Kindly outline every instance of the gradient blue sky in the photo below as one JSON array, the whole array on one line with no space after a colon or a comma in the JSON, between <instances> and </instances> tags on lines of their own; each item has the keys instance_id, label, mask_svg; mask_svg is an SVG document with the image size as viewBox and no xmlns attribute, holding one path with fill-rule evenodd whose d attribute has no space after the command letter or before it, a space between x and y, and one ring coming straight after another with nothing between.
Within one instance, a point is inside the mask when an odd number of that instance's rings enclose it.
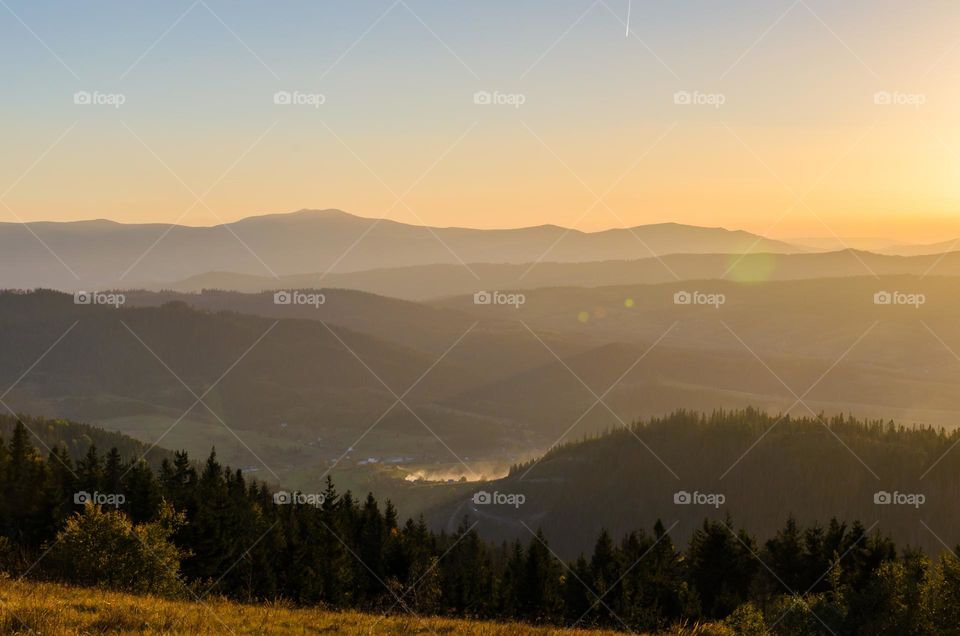
<instances>
[{"instance_id":1,"label":"gradient blue sky","mask_svg":"<svg viewBox=\"0 0 960 636\"><path fill-rule=\"evenodd\" d=\"M60 220L105 217L127 222L156 221L204 225L254 214L336 206L359 214L440 225L495 227L555 223L589 230L667 220L742 228L774 235L878 235L926 241L960 233L960 126L955 115L960 104L960 6L953 2L779 1L631 3L631 37L626 37L627 0L483 1L222 2L34 2L2 0L0 18L3 135L0 172L2 220ZM327 99L321 108L277 106L271 96L278 90L322 93ZM477 89L524 94L523 107L477 106L471 97ZM74 105L72 96L78 90L124 94L122 108ZM678 90L721 93L723 107L675 105L672 95ZM875 105L873 95L880 89L924 96L923 107ZM217 182L199 205L195 198ZM416 183L401 204L395 198ZM601 205L595 199L615 184Z\"/></svg>"}]
</instances>

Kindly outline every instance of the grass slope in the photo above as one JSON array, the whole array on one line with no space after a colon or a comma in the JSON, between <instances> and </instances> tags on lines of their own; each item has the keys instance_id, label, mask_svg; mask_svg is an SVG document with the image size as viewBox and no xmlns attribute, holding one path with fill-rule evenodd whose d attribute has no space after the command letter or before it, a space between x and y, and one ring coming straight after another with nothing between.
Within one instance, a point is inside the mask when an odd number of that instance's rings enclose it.
<instances>
[{"instance_id":1,"label":"grass slope","mask_svg":"<svg viewBox=\"0 0 960 636\"><path fill-rule=\"evenodd\" d=\"M615 632L531 627L527 625L416 617L409 615L384 617L374 614L326 611L317 609L294 609L278 604L248 605L229 602L218 598L209 598L201 602L176 601L147 596L135 596L99 590L23 581L16 582L9 580L0 581L0 634L78 635L83 634L236 634L272 634L285 635L318 634L468 634L487 636L570 634L601 636ZM685 633L706 633L699 630Z\"/></svg>"}]
</instances>

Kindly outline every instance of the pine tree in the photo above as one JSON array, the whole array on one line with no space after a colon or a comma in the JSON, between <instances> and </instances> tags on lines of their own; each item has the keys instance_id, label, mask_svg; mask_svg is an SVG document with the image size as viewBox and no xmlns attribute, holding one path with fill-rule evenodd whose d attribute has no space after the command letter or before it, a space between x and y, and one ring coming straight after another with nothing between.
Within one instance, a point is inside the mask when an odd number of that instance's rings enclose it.
<instances>
[{"instance_id":1,"label":"pine tree","mask_svg":"<svg viewBox=\"0 0 960 636\"><path fill-rule=\"evenodd\" d=\"M804 557L800 531L794 517L790 515L783 529L779 531L775 537L767 541L765 548L764 562L772 569L773 574L768 573L771 579L770 584L775 587L786 585L793 593L804 593L808 588L808 584L804 574Z\"/></svg>"},{"instance_id":2,"label":"pine tree","mask_svg":"<svg viewBox=\"0 0 960 636\"><path fill-rule=\"evenodd\" d=\"M595 606L595 611L605 614L604 624L613 620L613 616L622 613L623 601L621 597L622 587L620 581L622 568L619 555L613 544L612 538L606 529L602 529L595 544L593 554L590 561L590 578L585 581L594 594L603 600Z\"/></svg>"},{"instance_id":3,"label":"pine tree","mask_svg":"<svg viewBox=\"0 0 960 636\"><path fill-rule=\"evenodd\" d=\"M113 446L108 453L104 461L102 487L105 492L112 493L121 493L121 481L124 471L124 464L117 448Z\"/></svg>"},{"instance_id":4,"label":"pine tree","mask_svg":"<svg viewBox=\"0 0 960 636\"><path fill-rule=\"evenodd\" d=\"M85 456L77 462L77 471L79 478L79 486L83 490L91 493L97 491L102 490L103 478L103 472L102 463L95 445L91 445L88 450Z\"/></svg>"},{"instance_id":5,"label":"pine tree","mask_svg":"<svg viewBox=\"0 0 960 636\"><path fill-rule=\"evenodd\" d=\"M125 509L135 524L155 520L163 501L159 485L152 471L146 461L140 460L130 466L129 471L123 478L120 490L126 495L126 502Z\"/></svg>"},{"instance_id":6,"label":"pine tree","mask_svg":"<svg viewBox=\"0 0 960 636\"><path fill-rule=\"evenodd\" d=\"M498 605L503 616L509 618L519 618L523 616L524 609L523 588L525 581L525 557L523 545L519 540L515 540L509 547L499 588Z\"/></svg>"},{"instance_id":7,"label":"pine tree","mask_svg":"<svg viewBox=\"0 0 960 636\"><path fill-rule=\"evenodd\" d=\"M689 553L691 581L698 594L704 615L711 618L723 618L747 600L749 590L758 564L753 555L753 540L742 531L735 533L731 519L727 518L724 522L704 521L702 528L695 531L690 543Z\"/></svg>"},{"instance_id":8,"label":"pine tree","mask_svg":"<svg viewBox=\"0 0 960 636\"><path fill-rule=\"evenodd\" d=\"M588 588L591 577L590 565L582 554L571 567L571 571L562 576L562 595L565 614L568 623L572 624L576 623L580 627L596 625L598 620L596 610L600 607L595 596Z\"/></svg>"},{"instance_id":9,"label":"pine tree","mask_svg":"<svg viewBox=\"0 0 960 636\"><path fill-rule=\"evenodd\" d=\"M489 610L493 590L490 561L485 547L474 530L468 524L468 519L464 518L455 535L450 538L451 546L444 551L446 556L440 561L442 593L445 606L467 616L482 616Z\"/></svg>"},{"instance_id":10,"label":"pine tree","mask_svg":"<svg viewBox=\"0 0 960 636\"><path fill-rule=\"evenodd\" d=\"M560 613L560 581L559 566L549 549L547 542L542 530L538 529L534 539L530 541L526 554L520 597L520 610L523 617L534 622L548 622L557 618Z\"/></svg>"}]
</instances>

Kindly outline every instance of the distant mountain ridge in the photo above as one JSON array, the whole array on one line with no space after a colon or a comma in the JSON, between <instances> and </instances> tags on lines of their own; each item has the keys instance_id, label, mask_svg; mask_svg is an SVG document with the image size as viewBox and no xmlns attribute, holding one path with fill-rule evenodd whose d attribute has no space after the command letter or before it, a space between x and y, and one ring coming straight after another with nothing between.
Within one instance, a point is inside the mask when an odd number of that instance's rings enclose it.
<instances>
[{"instance_id":1,"label":"distant mountain ridge","mask_svg":"<svg viewBox=\"0 0 960 636\"><path fill-rule=\"evenodd\" d=\"M722 280L744 282L804 280L869 276L960 276L960 252L905 257L853 250L803 254L754 253L742 256L727 254L670 254L633 260L601 260L583 263L542 262L537 264L473 263L468 269L461 264L424 265L375 269L357 272L299 274L277 278L221 271L212 271L171 283L143 286L155 290L165 289L186 292L218 289L251 293L281 289L334 288L349 289L418 302L474 293L480 290L519 290L552 287L601 287L613 285L642 285L674 282L680 280Z\"/></svg>"},{"instance_id":2,"label":"distant mountain ridge","mask_svg":"<svg viewBox=\"0 0 960 636\"><path fill-rule=\"evenodd\" d=\"M878 253L905 256L927 255L953 252L960 249L960 238L954 238L948 240L934 243L911 245L896 245L876 250Z\"/></svg>"},{"instance_id":3,"label":"distant mountain ridge","mask_svg":"<svg viewBox=\"0 0 960 636\"><path fill-rule=\"evenodd\" d=\"M521 307L474 304L472 294L423 305L350 290L323 288L326 302L317 306L274 303L273 294L129 292L123 307L75 304L71 295L49 291L0 293L0 378L11 390L3 400L14 409L50 418L73 419L203 457L212 446L233 465L302 476L343 456L348 467L368 458L408 458L409 470L460 478L449 449L487 475L503 474L494 464L526 457L566 435L575 437L682 407L704 411L752 406L774 413L799 406L792 391L804 391L804 407L830 415L838 412L954 427L960 419L960 366L952 353L960 341L960 305L955 304L955 276L872 277L868 276L760 283L693 281L607 287L554 287L528 291ZM902 290L925 295L923 306L875 304L877 290ZM724 294L723 306L676 304L674 294L683 289ZM599 394L610 409L596 407ZM194 393L206 397L194 408ZM256 456L229 431L234 429Z\"/></svg>"},{"instance_id":4,"label":"distant mountain ridge","mask_svg":"<svg viewBox=\"0 0 960 636\"><path fill-rule=\"evenodd\" d=\"M0 223L0 288L48 287L67 290L170 283L216 270L272 278L310 272L348 273L372 269L467 263L498 263L515 264L539 262L578 263L605 260L629 260L675 253L796 253L810 250L743 231L665 223L589 233L552 225L492 230L451 227L429 227L361 217L330 209L258 216L210 227L157 224L125 224L104 220L70 222Z\"/></svg>"}]
</instances>

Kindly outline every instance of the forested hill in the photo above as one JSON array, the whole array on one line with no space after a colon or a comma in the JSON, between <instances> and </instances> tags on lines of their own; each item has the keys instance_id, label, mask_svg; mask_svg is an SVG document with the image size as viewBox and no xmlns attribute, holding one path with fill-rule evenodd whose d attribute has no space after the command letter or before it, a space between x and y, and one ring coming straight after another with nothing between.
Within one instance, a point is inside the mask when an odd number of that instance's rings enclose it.
<instances>
[{"instance_id":1,"label":"forested hill","mask_svg":"<svg viewBox=\"0 0 960 636\"><path fill-rule=\"evenodd\" d=\"M42 451L48 451L55 448L64 450L73 461L84 457L92 445L104 452L115 447L123 459L128 460L143 458L152 466L158 467L164 459L173 459L173 452L160 447L154 447L120 433L107 431L97 427L62 419L49 419L24 415L15 416L7 414L0 414L0 438L10 438L18 421L23 423L30 434L29 439L30 443Z\"/></svg>"},{"instance_id":2,"label":"forested hill","mask_svg":"<svg viewBox=\"0 0 960 636\"><path fill-rule=\"evenodd\" d=\"M184 452L152 472L144 462L125 463L114 449L103 455L92 451L79 461L46 459L31 446L25 427L19 426L0 444L0 584L30 576L94 588L186 598L202 603L212 593L251 603L273 602L391 614L441 615L567 626L602 626L636 632L716 634L821 634L821 625L836 636L955 633L960 615L960 562L951 551L933 559L919 551L905 550L863 524L832 519L804 527L791 520L765 542L728 520L699 523L685 550L671 536L677 524L655 523L652 534L636 529L618 540L602 531L592 543L592 555L566 564L558 560L544 533L530 529L524 540L494 545L484 541L467 519L452 534L430 532L422 520L404 522L389 501L382 508L371 492L364 500L338 491L328 476L322 492L274 492L221 464L212 453L203 465L193 465ZM0 588L6 614L0 620L0 633L64 633L65 618L50 630L52 612L11 599L10 585ZM145 633L160 622L170 634L171 616L123 618L115 612L93 630L133 625L123 633ZM54 611L63 617L64 602Z\"/></svg>"},{"instance_id":3,"label":"forested hill","mask_svg":"<svg viewBox=\"0 0 960 636\"><path fill-rule=\"evenodd\" d=\"M775 532L792 513L804 524L835 517L858 518L892 536L898 543L922 547L934 553L960 542L960 519L954 513L960 492L960 433L849 418L779 417L751 409L703 414L684 411L555 448L540 459L513 468L509 477L479 485L476 490L523 495L522 505L477 504L468 496L433 511L428 519L438 527L448 527L466 514L478 520L480 533L492 539L522 537L527 531L523 525L545 528L552 543L564 557L575 557L603 528L617 536L631 528L652 526L658 518L668 524L678 521L674 536L686 539L705 518L722 519L726 514L763 536ZM875 493L922 494L922 503L874 504ZM674 503L675 494L722 495L723 502Z\"/></svg>"},{"instance_id":4,"label":"forested hill","mask_svg":"<svg viewBox=\"0 0 960 636\"><path fill-rule=\"evenodd\" d=\"M379 416L390 410L366 441L389 445L389 453L448 461L450 454L416 419L421 416L445 442L455 448L470 448L472 456L499 451L518 436L507 424L462 408L456 412L433 404L496 377L506 365L501 360L519 358L524 350L535 351L537 363L549 355L535 339L525 336L525 350L498 344L485 372L474 359L455 351L443 358L442 372L426 376L405 399L417 413L390 408L396 396L386 387L411 387L442 353L422 351L322 321L200 311L174 301L158 307L114 307L108 304L76 304L72 295L40 290L33 292L0 292L0 387L15 386L5 401L19 411L99 424L112 430L139 431L138 438L152 441L178 421L174 434L195 454L206 452L227 426L250 445L251 453L232 436L220 452L236 465L266 464L278 472L338 456ZM469 322L440 346L447 350L470 326ZM385 314L393 303L382 302Z\"/></svg>"}]
</instances>

